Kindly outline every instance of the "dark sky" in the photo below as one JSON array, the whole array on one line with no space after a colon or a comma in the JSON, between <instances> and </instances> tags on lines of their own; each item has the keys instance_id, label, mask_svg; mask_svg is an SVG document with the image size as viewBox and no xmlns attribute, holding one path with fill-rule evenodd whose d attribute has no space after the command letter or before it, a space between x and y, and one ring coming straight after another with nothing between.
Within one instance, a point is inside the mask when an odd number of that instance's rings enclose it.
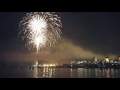
<instances>
[{"instance_id":1,"label":"dark sky","mask_svg":"<svg viewBox=\"0 0 120 90\"><path fill-rule=\"evenodd\" d=\"M82 47L83 48L95 52L93 53L104 54L114 54L119 55L120 53L120 12L56 12L57 15L61 17L62 25L63 23L62 33L62 37L66 38L70 40L75 44ZM19 23L26 14L26 12L0 12L0 51L1 53L5 53L14 52L14 53L19 52L28 52L28 50L24 47L24 43L22 43L21 39L18 38L18 29Z\"/></svg>"},{"instance_id":2,"label":"dark sky","mask_svg":"<svg viewBox=\"0 0 120 90\"><path fill-rule=\"evenodd\" d=\"M120 43L119 41L120 37L119 32L120 34L120 13L118 12L68 12L64 13L62 13L60 14L63 22L63 35L64 35L68 38L72 40L79 45L87 49L89 49L97 53L107 53L120 54Z\"/></svg>"}]
</instances>

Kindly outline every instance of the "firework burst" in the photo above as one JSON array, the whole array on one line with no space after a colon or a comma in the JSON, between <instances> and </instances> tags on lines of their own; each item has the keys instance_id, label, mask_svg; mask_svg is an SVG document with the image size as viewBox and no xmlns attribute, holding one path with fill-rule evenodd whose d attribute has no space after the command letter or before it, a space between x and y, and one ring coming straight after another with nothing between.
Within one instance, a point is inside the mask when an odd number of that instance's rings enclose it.
<instances>
[{"instance_id":1,"label":"firework burst","mask_svg":"<svg viewBox=\"0 0 120 90\"><path fill-rule=\"evenodd\" d=\"M61 29L60 29L62 26L62 24L60 20L60 16L59 18L54 12L30 12L32 13L27 13L25 17L22 20L19 25L19 37L21 37L23 41L24 39L26 43L25 46L28 47L29 50L34 49L36 49L37 53L41 50L45 49L49 49L47 48L55 46L55 44L60 37L61 33Z\"/></svg>"}]
</instances>

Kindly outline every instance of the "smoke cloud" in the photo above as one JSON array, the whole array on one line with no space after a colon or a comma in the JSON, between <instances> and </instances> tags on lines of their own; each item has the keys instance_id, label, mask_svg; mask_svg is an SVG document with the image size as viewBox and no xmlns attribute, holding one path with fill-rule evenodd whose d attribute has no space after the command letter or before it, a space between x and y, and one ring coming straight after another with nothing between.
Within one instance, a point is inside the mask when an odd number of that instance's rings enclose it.
<instances>
[{"instance_id":1,"label":"smoke cloud","mask_svg":"<svg viewBox=\"0 0 120 90\"><path fill-rule=\"evenodd\" d=\"M60 39L56 45L56 47L50 48L52 49L46 51L42 51L37 54L36 52L18 52L20 51L7 52L1 53L1 60L10 61L10 62L14 61L19 62L28 62L35 63L36 60L44 62L50 62L59 63L61 64L69 62L71 60L78 59L78 58L82 60L85 59L93 59L93 57L97 57L99 59L104 59L106 56L106 55L98 54L94 52L91 51L93 50L88 50L84 48L79 45L77 45L72 41L68 39L63 38L61 39ZM117 57L118 56L110 54L108 55L107 55L110 59L113 59Z\"/></svg>"}]
</instances>

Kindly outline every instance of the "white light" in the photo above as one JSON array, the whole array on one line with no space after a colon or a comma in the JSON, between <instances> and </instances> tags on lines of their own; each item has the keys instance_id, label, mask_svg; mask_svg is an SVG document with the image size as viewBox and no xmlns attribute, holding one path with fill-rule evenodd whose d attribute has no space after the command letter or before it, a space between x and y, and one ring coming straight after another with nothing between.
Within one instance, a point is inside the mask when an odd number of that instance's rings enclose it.
<instances>
[{"instance_id":1,"label":"white light","mask_svg":"<svg viewBox=\"0 0 120 90\"><path fill-rule=\"evenodd\" d=\"M37 65L32 65L35 67Z\"/></svg>"},{"instance_id":2,"label":"white light","mask_svg":"<svg viewBox=\"0 0 120 90\"><path fill-rule=\"evenodd\" d=\"M27 13L26 15L20 23L19 26L19 37L21 37L23 41L24 39L26 42L25 46L27 46L29 50L36 49L38 54L38 51L45 49L47 49L53 46L55 46L55 44L58 40L60 37L60 36L62 33L60 29L62 26L62 25L61 21L59 17L54 14L56 13L50 12L52 13L48 12L30 12L32 13Z\"/></svg>"}]
</instances>

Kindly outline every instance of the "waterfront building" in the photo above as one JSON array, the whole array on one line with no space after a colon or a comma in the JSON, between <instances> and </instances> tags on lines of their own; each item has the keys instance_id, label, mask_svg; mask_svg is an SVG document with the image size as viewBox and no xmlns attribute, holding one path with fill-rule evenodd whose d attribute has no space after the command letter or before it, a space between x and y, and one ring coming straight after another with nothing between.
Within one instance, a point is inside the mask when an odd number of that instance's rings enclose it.
<instances>
[{"instance_id":1,"label":"waterfront building","mask_svg":"<svg viewBox=\"0 0 120 90\"><path fill-rule=\"evenodd\" d=\"M120 55L118 58L119 62L120 60Z\"/></svg>"},{"instance_id":2,"label":"waterfront building","mask_svg":"<svg viewBox=\"0 0 120 90\"><path fill-rule=\"evenodd\" d=\"M98 61L97 57L94 57L93 59L96 63Z\"/></svg>"},{"instance_id":3,"label":"waterfront building","mask_svg":"<svg viewBox=\"0 0 120 90\"><path fill-rule=\"evenodd\" d=\"M105 57L105 62L108 63L109 63L110 59L109 61L109 57Z\"/></svg>"},{"instance_id":4,"label":"waterfront building","mask_svg":"<svg viewBox=\"0 0 120 90\"><path fill-rule=\"evenodd\" d=\"M120 65L120 55L118 58L118 62Z\"/></svg>"},{"instance_id":5,"label":"waterfront building","mask_svg":"<svg viewBox=\"0 0 120 90\"><path fill-rule=\"evenodd\" d=\"M92 62L93 64L97 63L97 57L93 57L93 61Z\"/></svg>"},{"instance_id":6,"label":"waterfront building","mask_svg":"<svg viewBox=\"0 0 120 90\"><path fill-rule=\"evenodd\" d=\"M38 67L39 67L39 64L37 60L35 66Z\"/></svg>"},{"instance_id":7,"label":"waterfront building","mask_svg":"<svg viewBox=\"0 0 120 90\"><path fill-rule=\"evenodd\" d=\"M114 61L115 60L110 60L110 63L113 63Z\"/></svg>"}]
</instances>

